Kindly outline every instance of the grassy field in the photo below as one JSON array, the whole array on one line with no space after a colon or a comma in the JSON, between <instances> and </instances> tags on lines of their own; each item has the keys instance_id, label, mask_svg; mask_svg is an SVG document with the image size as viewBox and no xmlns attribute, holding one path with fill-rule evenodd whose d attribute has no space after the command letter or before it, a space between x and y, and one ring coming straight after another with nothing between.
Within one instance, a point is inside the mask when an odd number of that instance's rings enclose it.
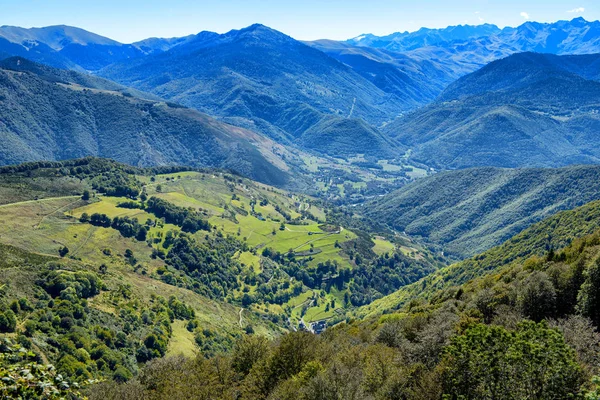
<instances>
[{"instance_id":1,"label":"grassy field","mask_svg":"<svg viewBox=\"0 0 600 400\"><path fill-rule=\"evenodd\" d=\"M167 356L173 356L181 354L186 356L191 357L198 353L198 348L195 342L193 333L187 330L186 325L186 321L177 320L172 323L172 336L167 349Z\"/></svg>"},{"instance_id":2,"label":"grassy field","mask_svg":"<svg viewBox=\"0 0 600 400\"><path fill-rule=\"evenodd\" d=\"M377 237L373 239L375 246L373 249L374 252L379 255L383 255L391 252L395 249L395 245L381 237Z\"/></svg>"},{"instance_id":3,"label":"grassy field","mask_svg":"<svg viewBox=\"0 0 600 400\"><path fill-rule=\"evenodd\" d=\"M125 198L99 197L93 202L86 202L77 197L70 196L61 198L52 198L14 203L0 206L0 243L13 245L37 254L58 258L58 250L65 245L69 248L69 255L88 263L89 267L97 271L101 264L108 265L107 272L103 279L107 284L109 289L123 284L130 287L134 296L142 301L149 301L152 295L167 297L174 295L192 307L201 326L219 332L235 332L240 330L238 323L238 307L203 297L191 291L164 283L148 276L154 269L164 265L163 261L151 257L152 250L146 243L130 238L124 238L118 231L111 228L96 227L86 223L79 222L78 217L84 212L91 214L96 212L105 213L110 216L128 216L137 218L142 222L154 216L143 211L120 208L115 206ZM114 312L109 291L96 296L89 305L105 312ZM172 348L190 350L189 336L184 336L181 329L175 324ZM248 315L249 321L257 332L271 337L276 332L254 316ZM138 263L143 266L147 274L136 273L123 256L128 249L133 251ZM164 224L164 226L150 229L149 237L161 231L178 230L174 225Z\"/></svg>"},{"instance_id":4,"label":"grassy field","mask_svg":"<svg viewBox=\"0 0 600 400\"><path fill-rule=\"evenodd\" d=\"M163 248L160 239L151 246L147 243L124 237L115 229L98 227L78 221L82 214L104 213L111 218L120 217L136 218L141 224L147 220L158 221L154 215L143 210L118 207L127 198L98 196L84 202L78 195L36 200L26 200L0 206L0 242L17 246L36 253L56 257L61 247L68 246L70 256L89 263L92 268L107 264L110 283L130 285L138 297L149 299L151 294L167 297L175 295L193 306L201 325L211 329L232 332L239 329L239 307L207 299L192 292L166 284L149 276L164 263L161 259L151 257L153 248ZM309 265L332 260L351 266L347 257L342 255L339 244L357 238L354 233L341 227L324 227L325 213L310 197L295 195L241 178L228 176L218 173L180 172L182 173L137 177L142 181L149 196L157 196L179 206L193 209L205 214L214 228L210 235L231 235L247 243L252 251L237 252L234 256L243 266L257 274L262 274L261 249L268 247L283 253L294 251L298 259L310 257ZM334 310L325 310L326 304L333 300L342 305L341 300L330 294L320 299L320 294L308 290L282 306L274 304L256 304L251 307L259 314L244 313L244 321L257 332L266 335L274 335L273 329L256 317L261 314L277 314L298 322L303 314L305 322L332 317ZM174 335L169 348L170 354L191 352L195 345L191 335L179 321L173 324ZM179 227L161 222L149 229L148 239L163 238L168 231L179 232ZM101 295L93 301L93 306L108 312L116 312L109 301ZM131 250L145 274L135 272L124 256L126 250ZM205 232L195 234L198 240L204 240ZM309 304L314 295L313 307L303 307ZM249 287L249 293L254 293L255 287ZM294 219L296 223L289 223L286 218ZM243 296L241 289L235 296Z\"/></svg>"}]
</instances>

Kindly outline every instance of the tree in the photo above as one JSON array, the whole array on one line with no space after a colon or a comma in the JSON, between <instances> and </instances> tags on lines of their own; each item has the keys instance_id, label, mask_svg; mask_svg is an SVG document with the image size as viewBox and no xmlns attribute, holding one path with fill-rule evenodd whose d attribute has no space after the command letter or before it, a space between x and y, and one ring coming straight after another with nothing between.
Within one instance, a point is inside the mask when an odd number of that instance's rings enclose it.
<instances>
[{"instance_id":1,"label":"tree","mask_svg":"<svg viewBox=\"0 0 600 400\"><path fill-rule=\"evenodd\" d=\"M122 366L118 366L115 371L113 375L113 378L116 382L121 383L127 382L128 380L132 378L132 374L129 370Z\"/></svg>"},{"instance_id":2,"label":"tree","mask_svg":"<svg viewBox=\"0 0 600 400\"><path fill-rule=\"evenodd\" d=\"M80 217L80 222L85 223L89 222L90 219L89 214L84 212Z\"/></svg>"},{"instance_id":3,"label":"tree","mask_svg":"<svg viewBox=\"0 0 600 400\"><path fill-rule=\"evenodd\" d=\"M144 226L140 227L136 235L136 239L139 241L145 241L147 237L147 230Z\"/></svg>"},{"instance_id":4,"label":"tree","mask_svg":"<svg viewBox=\"0 0 600 400\"><path fill-rule=\"evenodd\" d=\"M540 271L535 271L525 279L522 286L519 290L517 299L519 307L522 313L529 318L537 322L553 316L556 308L556 291L547 274Z\"/></svg>"},{"instance_id":5,"label":"tree","mask_svg":"<svg viewBox=\"0 0 600 400\"><path fill-rule=\"evenodd\" d=\"M576 398L579 393L583 378L582 370L576 361L575 352L565 342L563 337L557 330L549 328L546 323L536 323L529 321L519 324L516 331L509 332L504 327L478 324L466 330L464 334L452 338L451 343L446 349L442 363L442 384L445 397L460 399L504 399L529 398L533 399L562 398Z\"/></svg>"},{"instance_id":6,"label":"tree","mask_svg":"<svg viewBox=\"0 0 600 400\"><path fill-rule=\"evenodd\" d=\"M87 189L83 191L83 194L81 198L82 200L87 201L90 199L90 194L89 189L88 191Z\"/></svg>"},{"instance_id":7,"label":"tree","mask_svg":"<svg viewBox=\"0 0 600 400\"><path fill-rule=\"evenodd\" d=\"M247 307L251 305L254 301L254 300L250 294L246 293L242 296L242 305L245 307Z\"/></svg>"},{"instance_id":8,"label":"tree","mask_svg":"<svg viewBox=\"0 0 600 400\"><path fill-rule=\"evenodd\" d=\"M13 311L9 309L2 313L0 313L0 332L6 333L13 332L15 331L16 325L16 317Z\"/></svg>"},{"instance_id":9,"label":"tree","mask_svg":"<svg viewBox=\"0 0 600 400\"><path fill-rule=\"evenodd\" d=\"M584 274L585 276L585 280L578 295L578 299L577 310L583 315L588 317L598 326L600 323L600 257L595 260L593 264L588 267Z\"/></svg>"},{"instance_id":10,"label":"tree","mask_svg":"<svg viewBox=\"0 0 600 400\"><path fill-rule=\"evenodd\" d=\"M269 348L268 340L266 338L259 336L244 336L239 340L238 340L234 348L232 356L232 365L235 371L245 375L249 374L253 366L259 361L266 358L268 356Z\"/></svg>"},{"instance_id":11,"label":"tree","mask_svg":"<svg viewBox=\"0 0 600 400\"><path fill-rule=\"evenodd\" d=\"M65 246L64 246L60 248L58 252L59 252L60 257L64 257L69 253L69 249Z\"/></svg>"}]
</instances>

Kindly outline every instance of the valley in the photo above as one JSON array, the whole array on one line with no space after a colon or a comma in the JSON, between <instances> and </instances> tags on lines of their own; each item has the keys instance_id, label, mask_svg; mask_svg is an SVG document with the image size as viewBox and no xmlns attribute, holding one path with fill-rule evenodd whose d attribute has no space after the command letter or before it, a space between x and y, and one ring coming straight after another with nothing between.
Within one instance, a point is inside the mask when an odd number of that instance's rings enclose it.
<instances>
[{"instance_id":1,"label":"valley","mask_svg":"<svg viewBox=\"0 0 600 400\"><path fill-rule=\"evenodd\" d=\"M136 22L136 31L145 31L153 10L163 10L157 33L167 30L173 9L194 16L194 33L167 38L140 37L124 42L66 24L38 27L0 26L0 397L20 399L200 399L279 400L600 399L600 22L578 17L585 11L594 16L592 6L566 10L571 19L537 23L523 10L516 26L487 23L482 12L474 12L479 24L415 29L384 34L360 33L351 39L299 38L253 20L214 31L198 29L198 5L171 3L168 12L158 3L114 13L104 31L112 33L123 15ZM350 2L331 16L330 4L320 4L315 33L353 10L374 11ZM237 3L241 22L268 13ZM362 16L339 31L357 26L381 30ZM303 14L296 11L290 32L302 25ZM394 11L410 14L412 8L393 5ZM215 12L208 1L201 14ZM276 16L280 3L268 6ZM442 20L455 21L452 10Z\"/></svg>"}]
</instances>

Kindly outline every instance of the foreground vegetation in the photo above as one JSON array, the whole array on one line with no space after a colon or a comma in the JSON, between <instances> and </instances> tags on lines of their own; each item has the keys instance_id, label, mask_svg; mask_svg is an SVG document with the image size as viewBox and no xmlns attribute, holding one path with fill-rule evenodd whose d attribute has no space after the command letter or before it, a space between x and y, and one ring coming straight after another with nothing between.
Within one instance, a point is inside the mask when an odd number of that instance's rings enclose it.
<instances>
[{"instance_id":1,"label":"foreground vegetation","mask_svg":"<svg viewBox=\"0 0 600 400\"><path fill-rule=\"evenodd\" d=\"M600 319L600 311L597 294L600 290L600 230L596 220L595 233L575 239L563 249L545 251L541 256L517 254L505 259L486 275L458 285L447 284L439 288L429 300L417 298L397 312L341 324L319 336L303 332L287 334L271 344L254 334L241 338L229 355L209 358L199 357L195 359L171 358L158 360L148 365L138 377L125 385L110 383L95 387L90 398L177 398L188 394L202 398L337 399L342 398L365 399L437 399L441 398L514 399L530 398L543 399L593 398L597 392L593 377L599 373L600 335L597 330ZM537 235L562 236L567 228L574 237L582 233L575 224L538 231ZM578 210L570 216L575 221ZM533 236L528 243L537 243Z\"/></svg>"}]
</instances>

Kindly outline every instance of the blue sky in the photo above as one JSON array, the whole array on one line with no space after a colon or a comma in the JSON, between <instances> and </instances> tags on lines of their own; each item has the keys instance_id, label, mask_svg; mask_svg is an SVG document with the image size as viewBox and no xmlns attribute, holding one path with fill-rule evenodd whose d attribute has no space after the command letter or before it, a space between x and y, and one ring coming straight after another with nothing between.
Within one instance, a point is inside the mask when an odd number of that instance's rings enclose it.
<instances>
[{"instance_id":1,"label":"blue sky","mask_svg":"<svg viewBox=\"0 0 600 400\"><path fill-rule=\"evenodd\" d=\"M311 40L322 38L345 39L368 33L382 35L404 30L413 31L423 26L437 28L459 24L479 24L485 22L494 23L500 26L516 26L528 19L543 22L550 22L582 16L588 20L600 20L600 0L506 0L502 1L482 0L305 0L299 1L277 0L119 0L0 0L0 24L29 27L62 24L77 26L122 42L128 43L148 37L168 37L181 36L205 30L224 32L257 23L262 23L298 39Z\"/></svg>"}]
</instances>

